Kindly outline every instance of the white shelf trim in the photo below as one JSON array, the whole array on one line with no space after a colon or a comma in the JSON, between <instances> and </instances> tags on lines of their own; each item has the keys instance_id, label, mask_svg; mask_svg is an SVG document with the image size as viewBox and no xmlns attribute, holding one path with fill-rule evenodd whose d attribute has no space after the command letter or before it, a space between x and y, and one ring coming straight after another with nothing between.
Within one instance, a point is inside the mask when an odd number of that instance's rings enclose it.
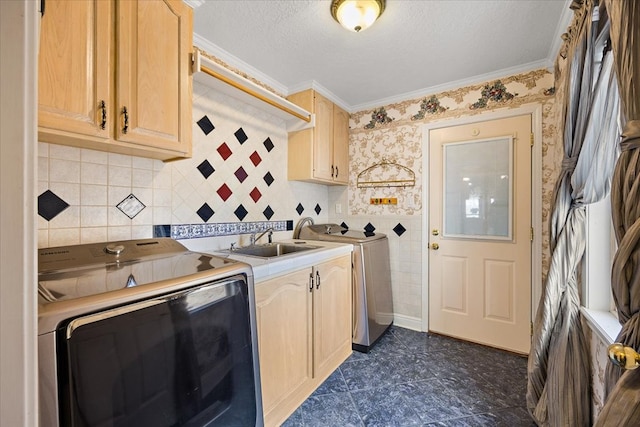
<instances>
[{"instance_id":1,"label":"white shelf trim","mask_svg":"<svg viewBox=\"0 0 640 427\"><path fill-rule=\"evenodd\" d=\"M285 121L288 133L313 127L315 123L315 116L297 105L228 69L204 56L199 49L195 49L193 56L193 78L199 83L265 111Z\"/></svg>"}]
</instances>

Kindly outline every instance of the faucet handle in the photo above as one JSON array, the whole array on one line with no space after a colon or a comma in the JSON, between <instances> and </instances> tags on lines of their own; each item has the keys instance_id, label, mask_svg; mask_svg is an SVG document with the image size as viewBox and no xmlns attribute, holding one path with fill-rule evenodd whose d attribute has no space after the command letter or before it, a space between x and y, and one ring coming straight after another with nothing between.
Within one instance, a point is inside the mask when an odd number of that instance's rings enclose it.
<instances>
[{"instance_id":1,"label":"faucet handle","mask_svg":"<svg viewBox=\"0 0 640 427\"><path fill-rule=\"evenodd\" d=\"M232 252L236 250L236 246L235 248L236 242L231 242L230 245L230 249L228 249Z\"/></svg>"}]
</instances>

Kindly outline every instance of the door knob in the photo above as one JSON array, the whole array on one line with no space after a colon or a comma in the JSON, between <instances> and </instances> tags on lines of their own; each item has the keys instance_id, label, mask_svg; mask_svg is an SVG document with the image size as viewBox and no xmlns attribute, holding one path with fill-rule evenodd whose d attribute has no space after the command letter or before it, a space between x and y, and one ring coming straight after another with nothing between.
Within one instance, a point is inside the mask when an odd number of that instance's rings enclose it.
<instances>
[{"instance_id":1,"label":"door knob","mask_svg":"<svg viewBox=\"0 0 640 427\"><path fill-rule=\"evenodd\" d=\"M620 343L613 343L608 348L608 356L611 362L615 365L627 370L639 368L640 364L640 355L632 348L624 345Z\"/></svg>"},{"instance_id":2,"label":"door knob","mask_svg":"<svg viewBox=\"0 0 640 427\"><path fill-rule=\"evenodd\" d=\"M436 250L440 249L439 248L439 244L437 243L432 243L431 245L431 249Z\"/></svg>"}]
</instances>

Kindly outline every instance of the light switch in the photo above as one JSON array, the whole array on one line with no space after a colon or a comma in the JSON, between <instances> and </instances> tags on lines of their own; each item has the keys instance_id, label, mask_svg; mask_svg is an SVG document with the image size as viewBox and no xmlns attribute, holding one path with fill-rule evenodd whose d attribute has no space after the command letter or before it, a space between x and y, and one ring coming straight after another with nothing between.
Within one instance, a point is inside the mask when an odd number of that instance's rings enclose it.
<instances>
[{"instance_id":1,"label":"light switch","mask_svg":"<svg viewBox=\"0 0 640 427\"><path fill-rule=\"evenodd\" d=\"M337 214L341 214L342 212L342 207L340 203L336 203L335 206L335 213Z\"/></svg>"}]
</instances>

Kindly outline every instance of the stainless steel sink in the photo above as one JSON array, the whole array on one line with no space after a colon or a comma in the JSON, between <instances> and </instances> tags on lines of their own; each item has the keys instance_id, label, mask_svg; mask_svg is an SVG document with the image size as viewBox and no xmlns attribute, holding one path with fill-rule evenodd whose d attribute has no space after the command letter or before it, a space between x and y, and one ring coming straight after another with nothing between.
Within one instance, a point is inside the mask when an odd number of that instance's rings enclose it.
<instances>
[{"instance_id":1,"label":"stainless steel sink","mask_svg":"<svg viewBox=\"0 0 640 427\"><path fill-rule=\"evenodd\" d=\"M227 251L231 254L237 254L241 255L265 258L271 258L306 251L320 248L320 246L314 246L301 243L302 244L292 243L269 243L271 244L255 245L237 248Z\"/></svg>"}]
</instances>

